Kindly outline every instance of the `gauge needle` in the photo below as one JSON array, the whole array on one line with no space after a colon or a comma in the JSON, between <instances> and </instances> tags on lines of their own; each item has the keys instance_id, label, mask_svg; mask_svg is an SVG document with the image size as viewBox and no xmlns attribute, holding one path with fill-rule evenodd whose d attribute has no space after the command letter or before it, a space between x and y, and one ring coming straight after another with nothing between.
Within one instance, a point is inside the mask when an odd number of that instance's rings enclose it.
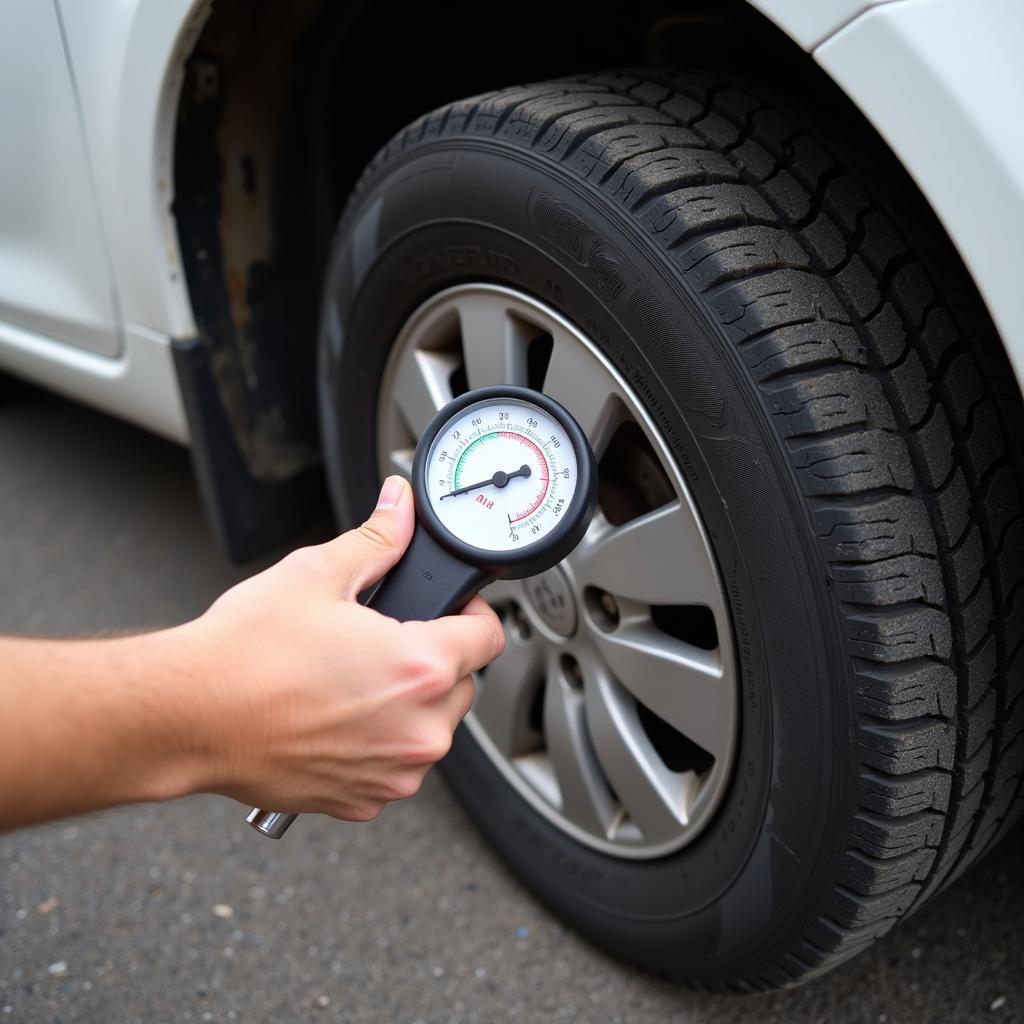
<instances>
[{"instance_id":1,"label":"gauge needle","mask_svg":"<svg viewBox=\"0 0 1024 1024\"><path fill-rule=\"evenodd\" d=\"M440 496L439 500L464 493L487 486L505 487L510 480L517 477L528 478L531 474L530 467L524 464L519 469L509 473L498 471L489 479L456 489Z\"/></svg>"}]
</instances>

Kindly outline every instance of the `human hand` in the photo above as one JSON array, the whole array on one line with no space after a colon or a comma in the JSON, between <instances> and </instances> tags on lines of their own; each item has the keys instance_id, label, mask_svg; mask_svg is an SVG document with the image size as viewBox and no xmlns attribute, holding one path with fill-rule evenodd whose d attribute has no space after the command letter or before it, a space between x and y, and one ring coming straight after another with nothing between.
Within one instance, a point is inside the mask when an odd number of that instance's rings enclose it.
<instances>
[{"instance_id":1,"label":"human hand","mask_svg":"<svg viewBox=\"0 0 1024 1024\"><path fill-rule=\"evenodd\" d=\"M386 480L374 514L360 527L324 544L294 551L274 566L230 589L200 618L187 626L199 658L211 669L196 672L200 689L191 726L204 753L193 791L216 791L253 805L291 812L321 812L341 819L367 821L377 816L387 802L414 795L430 767L448 752L454 730L473 703L472 673L500 655L505 637L497 617L481 598L475 597L461 614L427 622L398 622L356 603L358 593L385 574L400 558L412 537L414 513L411 489L401 477Z\"/></svg>"}]
</instances>

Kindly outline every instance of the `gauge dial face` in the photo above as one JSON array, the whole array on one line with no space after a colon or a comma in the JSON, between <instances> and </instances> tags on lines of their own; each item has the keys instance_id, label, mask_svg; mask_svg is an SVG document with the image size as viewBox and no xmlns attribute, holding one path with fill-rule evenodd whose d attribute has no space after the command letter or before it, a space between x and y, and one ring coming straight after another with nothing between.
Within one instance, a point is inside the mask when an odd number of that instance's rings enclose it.
<instances>
[{"instance_id":1,"label":"gauge dial face","mask_svg":"<svg viewBox=\"0 0 1024 1024\"><path fill-rule=\"evenodd\" d=\"M549 536L569 511L577 485L577 458L571 441L561 424L544 410L523 399L509 398L482 401L464 408L445 424L432 441L424 467L427 497L439 521L459 540L478 549L506 552L530 546Z\"/></svg>"}]
</instances>

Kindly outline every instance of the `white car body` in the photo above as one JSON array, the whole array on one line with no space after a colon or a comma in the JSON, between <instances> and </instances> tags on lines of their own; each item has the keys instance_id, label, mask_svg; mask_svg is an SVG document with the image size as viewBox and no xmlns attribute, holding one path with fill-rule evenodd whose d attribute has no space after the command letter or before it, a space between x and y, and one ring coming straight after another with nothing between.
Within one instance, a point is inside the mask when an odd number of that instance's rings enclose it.
<instances>
[{"instance_id":1,"label":"white car body","mask_svg":"<svg viewBox=\"0 0 1024 1024\"><path fill-rule=\"evenodd\" d=\"M189 430L171 353L171 340L194 337L196 328L180 255L174 214L172 162L176 115L185 61L210 12L210 0L9 1L0 42L0 111L5 157L0 163L0 367L188 444ZM1024 383L1024 319L1019 311L1017 239L1024 230L1024 124L1016 108L1024 90L1024 65L1017 54L1024 35L1024 9L1017 0L751 0L752 4L814 58L869 119L912 175L958 248L996 324L1018 379Z\"/></svg>"}]
</instances>

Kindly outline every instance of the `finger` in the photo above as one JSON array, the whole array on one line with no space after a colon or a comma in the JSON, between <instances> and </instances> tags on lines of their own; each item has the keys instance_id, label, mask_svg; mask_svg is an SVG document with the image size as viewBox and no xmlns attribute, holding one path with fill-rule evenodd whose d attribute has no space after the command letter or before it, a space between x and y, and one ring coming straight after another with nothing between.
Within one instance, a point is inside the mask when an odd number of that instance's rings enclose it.
<instances>
[{"instance_id":1,"label":"finger","mask_svg":"<svg viewBox=\"0 0 1024 1024\"><path fill-rule=\"evenodd\" d=\"M456 729L471 709L475 696L475 684L472 676L466 676L458 681L444 700L445 712L452 731Z\"/></svg>"},{"instance_id":2,"label":"finger","mask_svg":"<svg viewBox=\"0 0 1024 1024\"><path fill-rule=\"evenodd\" d=\"M341 588L342 596L351 599L366 587L379 579L398 562L410 542L414 526L414 504L410 485L400 476L391 476L384 481L374 513L359 527L345 533L322 546L331 562Z\"/></svg>"},{"instance_id":3,"label":"finger","mask_svg":"<svg viewBox=\"0 0 1024 1024\"><path fill-rule=\"evenodd\" d=\"M427 649L436 649L453 669L453 676L459 678L466 676L490 663L503 652L505 644L505 635L500 622L494 612L482 600L473 610L427 622L405 623L404 628L413 628L420 632L419 642L429 645Z\"/></svg>"},{"instance_id":4,"label":"finger","mask_svg":"<svg viewBox=\"0 0 1024 1024\"><path fill-rule=\"evenodd\" d=\"M467 604L459 614L466 615L473 615L494 616L495 612L485 599L476 594Z\"/></svg>"}]
</instances>

